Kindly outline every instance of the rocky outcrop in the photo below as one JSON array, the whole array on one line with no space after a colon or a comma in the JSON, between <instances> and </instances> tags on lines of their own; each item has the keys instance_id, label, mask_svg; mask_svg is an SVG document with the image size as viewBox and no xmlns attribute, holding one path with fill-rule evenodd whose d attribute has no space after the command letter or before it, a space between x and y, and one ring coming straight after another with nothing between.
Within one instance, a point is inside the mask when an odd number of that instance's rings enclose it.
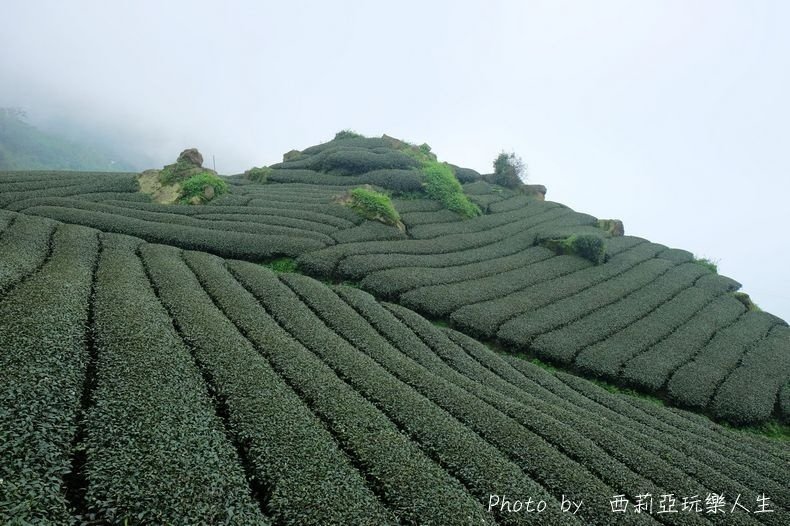
<instances>
[{"instance_id":1,"label":"rocky outcrop","mask_svg":"<svg viewBox=\"0 0 790 526\"><path fill-rule=\"evenodd\" d=\"M624 235L624 226L622 220L612 219L598 219L598 227L607 232L613 237L618 237Z\"/></svg>"},{"instance_id":2,"label":"rocky outcrop","mask_svg":"<svg viewBox=\"0 0 790 526\"><path fill-rule=\"evenodd\" d=\"M197 167L202 167L203 162L203 158L199 151L195 148L190 148L182 151L179 155L177 159L177 163L187 163L193 165Z\"/></svg>"},{"instance_id":3,"label":"rocky outcrop","mask_svg":"<svg viewBox=\"0 0 790 526\"><path fill-rule=\"evenodd\" d=\"M532 185L524 185L524 190L526 194L531 195L535 197L540 200L545 200L545 196L547 192L546 186L538 184Z\"/></svg>"}]
</instances>

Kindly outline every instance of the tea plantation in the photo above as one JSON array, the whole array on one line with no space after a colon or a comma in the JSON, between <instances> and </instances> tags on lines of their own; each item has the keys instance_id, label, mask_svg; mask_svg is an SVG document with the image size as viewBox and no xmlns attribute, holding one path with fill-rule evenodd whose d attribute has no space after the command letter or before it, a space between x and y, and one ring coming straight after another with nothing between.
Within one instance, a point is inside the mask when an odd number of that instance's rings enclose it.
<instances>
[{"instance_id":1,"label":"tea plantation","mask_svg":"<svg viewBox=\"0 0 790 526\"><path fill-rule=\"evenodd\" d=\"M483 175L451 165L464 205L455 208L425 192L424 168L438 162L430 150L387 137L375 139L340 134L335 140L290 154L255 177L228 176L229 192L204 204L159 204L139 190L137 174L62 172L0 172L0 524L462 525L577 524L790 524L790 454L785 426L790 416L790 327L736 294L739 284L695 260L691 253L601 229L598 219L523 190L496 187ZM343 199L360 186L389 197L400 219L397 225L367 219ZM494 498L544 501L544 511L530 513L492 504ZM625 513L612 512L615 496L631 503ZM780 437L737 429L760 424ZM727 501L718 513L710 512L716 495ZM674 497L676 512L656 513ZM584 503L573 514L563 507L569 501ZM650 496L652 509L639 507Z\"/></svg>"}]
</instances>

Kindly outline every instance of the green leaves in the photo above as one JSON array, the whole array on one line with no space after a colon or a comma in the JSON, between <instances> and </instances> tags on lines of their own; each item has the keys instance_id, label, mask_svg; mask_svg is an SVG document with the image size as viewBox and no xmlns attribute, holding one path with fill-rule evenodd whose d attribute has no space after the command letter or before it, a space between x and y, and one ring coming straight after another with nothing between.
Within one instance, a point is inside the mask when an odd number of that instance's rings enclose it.
<instances>
[{"instance_id":1,"label":"green leaves","mask_svg":"<svg viewBox=\"0 0 790 526\"><path fill-rule=\"evenodd\" d=\"M198 203L205 203L216 197L227 193L229 187L227 182L215 174L207 171L192 176L181 183L181 202L191 204L196 201Z\"/></svg>"},{"instance_id":2,"label":"green leaves","mask_svg":"<svg viewBox=\"0 0 790 526\"><path fill-rule=\"evenodd\" d=\"M425 192L429 198L439 201L448 209L468 218L478 216L482 213L478 206L472 203L464 193L460 183L449 164L432 161L426 161L421 168L425 178Z\"/></svg>"},{"instance_id":3,"label":"green leaves","mask_svg":"<svg viewBox=\"0 0 790 526\"><path fill-rule=\"evenodd\" d=\"M376 191L368 188L361 187L351 190L349 206L360 215L366 219L378 221L390 225L397 225L400 221L400 217L398 213L395 209L388 195Z\"/></svg>"}]
</instances>

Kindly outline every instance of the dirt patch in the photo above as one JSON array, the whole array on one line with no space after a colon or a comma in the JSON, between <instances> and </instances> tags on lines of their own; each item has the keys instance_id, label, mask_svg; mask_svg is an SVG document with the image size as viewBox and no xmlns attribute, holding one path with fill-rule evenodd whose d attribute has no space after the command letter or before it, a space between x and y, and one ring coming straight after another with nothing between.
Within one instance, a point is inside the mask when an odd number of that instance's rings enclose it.
<instances>
[{"instance_id":1,"label":"dirt patch","mask_svg":"<svg viewBox=\"0 0 790 526\"><path fill-rule=\"evenodd\" d=\"M173 204L179 199L181 191L181 186L177 182L169 185L162 185L159 179L160 170L152 170L143 171L138 177L138 181L141 192L150 195L155 202L162 204Z\"/></svg>"}]
</instances>

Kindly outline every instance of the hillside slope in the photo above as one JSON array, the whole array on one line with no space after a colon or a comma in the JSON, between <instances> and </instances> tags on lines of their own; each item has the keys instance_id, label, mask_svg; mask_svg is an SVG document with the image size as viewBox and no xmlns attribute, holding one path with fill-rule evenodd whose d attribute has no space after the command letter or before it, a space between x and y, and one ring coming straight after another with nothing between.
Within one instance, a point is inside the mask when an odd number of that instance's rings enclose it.
<instances>
[{"instance_id":1,"label":"hillside slope","mask_svg":"<svg viewBox=\"0 0 790 526\"><path fill-rule=\"evenodd\" d=\"M130 171L135 168L129 163L92 146L78 143L51 133L44 132L25 121L19 112L0 107L0 170L57 170L102 171Z\"/></svg>"},{"instance_id":2,"label":"hillside slope","mask_svg":"<svg viewBox=\"0 0 790 526\"><path fill-rule=\"evenodd\" d=\"M578 376L546 370L520 358L499 354L456 330L438 327L406 307L382 302L355 287L325 284L300 274L277 274L261 266L15 212L0 210L0 480L0 521L10 524L70 524L85 520L113 523L286 524L711 524L787 524L790 502L789 451L785 444L730 430L692 413L609 392ZM755 511L762 495L770 495L772 514L632 513L641 495L701 496L720 493ZM546 502L542 513L511 513L491 501L504 496ZM610 500L620 494L632 504L628 514L611 513ZM559 511L565 499L584 502L575 516Z\"/></svg>"},{"instance_id":3,"label":"hillside slope","mask_svg":"<svg viewBox=\"0 0 790 526\"><path fill-rule=\"evenodd\" d=\"M138 192L134 174L65 174L53 172L21 172L0 174L0 206L12 210L219 256L264 263L294 257L300 271L320 279L350 282L382 299L395 302L502 349L545 361L571 372L656 396L667 402L737 425L786 420L790 415L790 330L782 319L757 310L737 292L739 283L712 271L685 250L671 248L632 236L614 236L594 217L520 191L492 185L472 170L452 167L466 197L483 211L479 217L465 218L428 194L426 165L436 162L428 148L418 148L391 138L372 139L353 136L285 154L285 161L262 171L266 176L255 182L244 176L229 177L231 191L203 206L155 204ZM363 184L389 192L406 231L368 220L338 202L337 196ZM598 247L592 256L559 250L574 240Z\"/></svg>"}]
</instances>

